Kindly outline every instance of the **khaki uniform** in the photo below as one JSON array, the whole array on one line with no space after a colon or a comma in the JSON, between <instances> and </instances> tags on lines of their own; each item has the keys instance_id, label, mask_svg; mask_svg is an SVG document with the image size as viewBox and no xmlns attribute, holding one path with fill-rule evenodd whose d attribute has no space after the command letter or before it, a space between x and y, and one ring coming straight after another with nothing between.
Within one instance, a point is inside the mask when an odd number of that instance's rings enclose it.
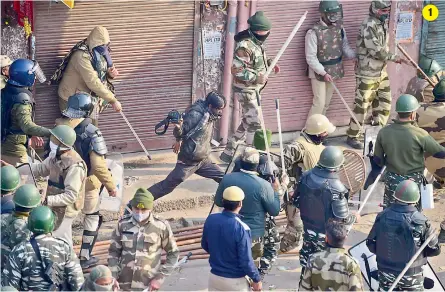
<instances>
[{"instance_id":1,"label":"khaki uniform","mask_svg":"<svg viewBox=\"0 0 445 292\"><path fill-rule=\"evenodd\" d=\"M407 94L413 95L420 102L424 102L428 103L433 102L434 98L433 91L433 87L425 79L414 76L409 82L407 88L405 92ZM445 71L442 71L430 78L434 84L438 83L441 77L445 75Z\"/></svg>"},{"instance_id":2,"label":"khaki uniform","mask_svg":"<svg viewBox=\"0 0 445 292\"><path fill-rule=\"evenodd\" d=\"M60 156L60 159L54 158L47 158L40 164L31 164L34 175L42 177L49 176L47 192L46 191L47 206L51 208L56 215L55 231L53 233L54 237L59 237L65 240L72 246L72 223L75 218L83 207L84 200L85 184L87 173L87 168L84 161L73 149Z\"/></svg>"},{"instance_id":3,"label":"khaki uniform","mask_svg":"<svg viewBox=\"0 0 445 292\"><path fill-rule=\"evenodd\" d=\"M294 189L300 178L301 173L311 169L316 166L320 157L322 151L324 150L325 146L321 144L317 145L312 142L305 132L302 132L300 137L298 138L292 143L286 146L284 153L286 160L292 162L286 167L290 180L289 189ZM301 240L303 231L303 224L300 215L300 211L290 201L286 205L287 224L284 235L281 241L281 250L286 249L288 245L292 248L296 247L294 245Z\"/></svg>"},{"instance_id":4,"label":"khaki uniform","mask_svg":"<svg viewBox=\"0 0 445 292\"><path fill-rule=\"evenodd\" d=\"M177 262L179 255L179 250L176 244L172 231L168 222L159 218L151 213L148 220L141 225L131 216L127 216L120 220L117 227L113 232L109 249L108 265L113 274L113 277L117 279L122 290L127 291L141 291L147 288L151 280L155 279L162 283L166 277L172 272L173 265ZM167 254L166 263L161 266L161 255L163 249Z\"/></svg>"},{"instance_id":5,"label":"khaki uniform","mask_svg":"<svg viewBox=\"0 0 445 292\"><path fill-rule=\"evenodd\" d=\"M107 64L104 58L101 56L99 61L100 73L95 70L92 64L92 58L90 54L93 48L110 43L110 39L108 31L104 27L98 26L92 30L86 40L86 43L90 51L90 53L85 52L81 50L74 52L64 72L58 88L59 102L60 110L62 111L66 109L68 98L78 92L85 92L111 103L116 101L115 95L108 89L106 80L107 70Z\"/></svg>"}]
</instances>

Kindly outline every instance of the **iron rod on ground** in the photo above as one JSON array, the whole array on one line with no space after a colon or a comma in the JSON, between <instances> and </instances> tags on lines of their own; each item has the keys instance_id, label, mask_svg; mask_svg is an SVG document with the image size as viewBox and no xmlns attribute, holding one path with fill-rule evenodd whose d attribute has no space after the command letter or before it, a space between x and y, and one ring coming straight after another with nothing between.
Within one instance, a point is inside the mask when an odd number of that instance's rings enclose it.
<instances>
[{"instance_id":1,"label":"iron rod on ground","mask_svg":"<svg viewBox=\"0 0 445 292\"><path fill-rule=\"evenodd\" d=\"M400 44L397 44L398 49L403 53L403 54L410 62L424 77L430 85L434 87L435 85L431 79L426 74L418 65L409 55L401 46Z\"/></svg>"},{"instance_id":2,"label":"iron rod on ground","mask_svg":"<svg viewBox=\"0 0 445 292\"><path fill-rule=\"evenodd\" d=\"M152 159L150 155L143 144L139 137L133 128L123 112L124 111L120 111L120 113L122 117L125 121L132 132L134 136L139 143L142 148L147 156L150 161Z\"/></svg>"}]
</instances>

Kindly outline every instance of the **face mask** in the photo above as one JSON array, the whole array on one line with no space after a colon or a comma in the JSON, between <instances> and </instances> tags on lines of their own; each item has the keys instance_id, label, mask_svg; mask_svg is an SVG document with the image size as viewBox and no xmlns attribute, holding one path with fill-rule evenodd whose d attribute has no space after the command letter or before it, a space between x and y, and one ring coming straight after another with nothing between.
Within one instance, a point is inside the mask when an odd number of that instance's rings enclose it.
<instances>
[{"instance_id":1,"label":"face mask","mask_svg":"<svg viewBox=\"0 0 445 292\"><path fill-rule=\"evenodd\" d=\"M263 35L256 34L255 32L252 32L253 35L258 41L263 42L266 40L270 33L269 31L267 34Z\"/></svg>"},{"instance_id":2,"label":"face mask","mask_svg":"<svg viewBox=\"0 0 445 292\"><path fill-rule=\"evenodd\" d=\"M151 212L148 212L144 213L133 213L133 215L134 219L138 222L141 222L145 220L149 217L150 213Z\"/></svg>"},{"instance_id":3,"label":"face mask","mask_svg":"<svg viewBox=\"0 0 445 292\"><path fill-rule=\"evenodd\" d=\"M327 137L328 136L312 135L307 134L314 143L314 144L318 145L322 144L322 143Z\"/></svg>"},{"instance_id":4,"label":"face mask","mask_svg":"<svg viewBox=\"0 0 445 292\"><path fill-rule=\"evenodd\" d=\"M95 291L113 291L114 279L112 283L111 281L111 284L107 285L103 286L105 285L99 285L95 283L93 283L93 285L95 289Z\"/></svg>"},{"instance_id":5,"label":"face mask","mask_svg":"<svg viewBox=\"0 0 445 292\"><path fill-rule=\"evenodd\" d=\"M59 146L54 143L51 140L50 142L50 146L51 152L50 150L49 157L51 158L55 158L57 154L57 152L59 148Z\"/></svg>"},{"instance_id":6,"label":"face mask","mask_svg":"<svg viewBox=\"0 0 445 292\"><path fill-rule=\"evenodd\" d=\"M337 21L341 19L341 12L338 12L334 13L326 13L326 18L331 24L335 24Z\"/></svg>"},{"instance_id":7,"label":"face mask","mask_svg":"<svg viewBox=\"0 0 445 292\"><path fill-rule=\"evenodd\" d=\"M109 50L107 45L101 45L103 46L98 46L93 49L98 52L98 53L104 57L107 63L107 67L109 68L113 66L113 62L110 55Z\"/></svg>"},{"instance_id":8,"label":"face mask","mask_svg":"<svg viewBox=\"0 0 445 292\"><path fill-rule=\"evenodd\" d=\"M389 18L389 14L383 14L379 16L379 19L383 22L384 22Z\"/></svg>"}]
</instances>

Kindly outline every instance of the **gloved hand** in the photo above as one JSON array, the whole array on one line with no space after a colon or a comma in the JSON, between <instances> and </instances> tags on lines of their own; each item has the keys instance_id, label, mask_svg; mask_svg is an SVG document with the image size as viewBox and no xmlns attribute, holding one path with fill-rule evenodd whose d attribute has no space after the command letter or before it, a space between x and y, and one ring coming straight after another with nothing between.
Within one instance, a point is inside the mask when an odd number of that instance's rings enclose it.
<instances>
[{"instance_id":1,"label":"gloved hand","mask_svg":"<svg viewBox=\"0 0 445 292\"><path fill-rule=\"evenodd\" d=\"M436 248L438 244L438 239L437 234L433 236L432 240L428 243L428 247L432 248ZM429 227L426 232L425 236L425 240L431 236L433 233L434 235L434 229L430 227Z\"/></svg>"}]
</instances>

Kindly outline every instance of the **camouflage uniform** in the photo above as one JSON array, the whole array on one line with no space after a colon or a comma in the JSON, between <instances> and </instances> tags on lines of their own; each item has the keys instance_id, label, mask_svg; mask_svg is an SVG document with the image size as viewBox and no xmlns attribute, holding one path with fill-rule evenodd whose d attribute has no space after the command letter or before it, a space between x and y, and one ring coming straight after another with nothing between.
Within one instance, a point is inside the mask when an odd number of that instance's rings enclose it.
<instances>
[{"instance_id":1,"label":"camouflage uniform","mask_svg":"<svg viewBox=\"0 0 445 292\"><path fill-rule=\"evenodd\" d=\"M406 89L405 93L413 95L420 102L430 103L434 100L433 91L433 86L430 85L426 79L416 77L415 75L409 82ZM437 74L429 78L434 82L432 83L437 83L441 77L445 75L445 71L442 71Z\"/></svg>"},{"instance_id":2,"label":"camouflage uniform","mask_svg":"<svg viewBox=\"0 0 445 292\"><path fill-rule=\"evenodd\" d=\"M389 34L387 21L383 22L375 16L370 8L370 14L364 21L361 26L356 45L357 51L358 63L355 70L356 80L356 95L354 103L355 106L353 112L362 126L364 123L368 108L372 104L372 109L373 123L382 126L386 124L390 114L391 106L391 95L389 78L387 72L387 61L397 61L397 56L389 52L388 41ZM346 133L350 137L359 137L359 127L351 117L349 128Z\"/></svg>"},{"instance_id":3,"label":"camouflage uniform","mask_svg":"<svg viewBox=\"0 0 445 292\"><path fill-rule=\"evenodd\" d=\"M177 262L179 255L179 250L176 244L172 231L168 222L159 218L151 213L147 222L142 226L131 216L127 216L120 220L117 227L113 232L109 249L108 265L113 274L113 277L117 279L122 290L129 291L141 291L147 288L151 280L156 279L162 284L166 276L171 273L173 265ZM161 266L161 254L163 249L167 252L167 259L165 264Z\"/></svg>"},{"instance_id":4,"label":"camouflage uniform","mask_svg":"<svg viewBox=\"0 0 445 292\"><path fill-rule=\"evenodd\" d=\"M12 214L8 214L9 216L5 218L5 222L2 221L1 238L1 267L3 271L6 261L12 249L21 242L29 240L31 233L27 227L28 218L28 214L23 214L16 212Z\"/></svg>"},{"instance_id":5,"label":"camouflage uniform","mask_svg":"<svg viewBox=\"0 0 445 292\"><path fill-rule=\"evenodd\" d=\"M422 104L420 108L417 110L418 118L417 122L419 127L423 129L440 144L445 147L445 121L444 117L445 109L445 102L435 102L428 104ZM425 165L429 172L433 174L435 178L440 184L443 187L445 187L445 167L443 159L434 158L434 157L430 155L426 155Z\"/></svg>"},{"instance_id":6,"label":"camouflage uniform","mask_svg":"<svg viewBox=\"0 0 445 292\"><path fill-rule=\"evenodd\" d=\"M252 145L255 131L261 128L257 100L257 96L265 86L265 84L258 84L256 80L259 74L264 75L268 68L268 64L266 54L262 44L250 35L236 42L232 68L231 70L234 77L233 84L234 94L241 106L243 113L242 121L232 138L228 143L223 153L231 157L233 155L237 145L245 140L246 144Z\"/></svg>"},{"instance_id":7,"label":"camouflage uniform","mask_svg":"<svg viewBox=\"0 0 445 292\"><path fill-rule=\"evenodd\" d=\"M290 161L290 164L286 166L290 181L288 188L293 190L299 180L300 176L303 172L313 168L316 165L325 146L321 144L314 144L307 134L303 131L300 137L298 138L292 143L286 146L284 150L284 154L286 161ZM286 202L286 209L285 209L288 221L286 226L284 235L281 241L281 250L286 251L296 247L296 246L301 239L303 231L303 224L300 215L300 211L290 202Z\"/></svg>"},{"instance_id":8,"label":"camouflage uniform","mask_svg":"<svg viewBox=\"0 0 445 292\"><path fill-rule=\"evenodd\" d=\"M2 284L12 286L21 291L27 290L42 291L49 291L51 284L44 278L42 265L36 255L30 242L22 242L12 250L9 259L3 272ZM53 265L53 270L56 274L53 279L58 279L59 283L64 283L65 290L74 291L78 291L81 287L84 281L82 271L77 258L73 250L68 243L61 239L52 237L46 234L35 236L35 238L45 267L51 264Z\"/></svg>"},{"instance_id":9,"label":"camouflage uniform","mask_svg":"<svg viewBox=\"0 0 445 292\"><path fill-rule=\"evenodd\" d=\"M302 280L300 283L299 291L312 291L316 290L323 291L363 291L363 285L361 272L359 264L354 258L347 254L344 248L339 248L327 247L325 251L319 252L311 255L303 274Z\"/></svg>"},{"instance_id":10,"label":"camouflage uniform","mask_svg":"<svg viewBox=\"0 0 445 292\"><path fill-rule=\"evenodd\" d=\"M394 290L399 291L423 291L424 289L423 285L424 281L423 273L418 273L416 274L402 277L396 286ZM398 275L399 274L395 274L386 272L378 271L379 289L383 291L388 291L391 286L394 282Z\"/></svg>"},{"instance_id":11,"label":"camouflage uniform","mask_svg":"<svg viewBox=\"0 0 445 292\"><path fill-rule=\"evenodd\" d=\"M267 214L265 222L265 233L263 237L263 241L264 245L262 255L260 259L260 263L259 270L261 275L265 275L271 268L272 264L276 261L280 244L280 238L279 233L277 229L274 217Z\"/></svg>"},{"instance_id":12,"label":"camouflage uniform","mask_svg":"<svg viewBox=\"0 0 445 292\"><path fill-rule=\"evenodd\" d=\"M325 238L325 234L316 232L308 229L305 229L303 236L303 245L300 251L300 265L305 268L307 265L310 256L315 253L325 250L326 246ZM303 272L302 275L303 277Z\"/></svg>"}]
</instances>

